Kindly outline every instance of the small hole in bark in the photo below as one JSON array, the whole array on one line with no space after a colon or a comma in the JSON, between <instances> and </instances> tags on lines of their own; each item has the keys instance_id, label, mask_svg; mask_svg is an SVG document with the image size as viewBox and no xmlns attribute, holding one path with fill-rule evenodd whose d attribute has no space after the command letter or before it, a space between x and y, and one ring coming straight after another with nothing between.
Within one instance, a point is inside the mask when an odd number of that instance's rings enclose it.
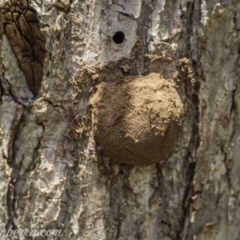
<instances>
[{"instance_id":1,"label":"small hole in bark","mask_svg":"<svg viewBox=\"0 0 240 240\"><path fill-rule=\"evenodd\" d=\"M122 31L119 31L115 33L113 37L113 41L117 44L121 44L124 40L125 35L124 34Z\"/></svg>"}]
</instances>

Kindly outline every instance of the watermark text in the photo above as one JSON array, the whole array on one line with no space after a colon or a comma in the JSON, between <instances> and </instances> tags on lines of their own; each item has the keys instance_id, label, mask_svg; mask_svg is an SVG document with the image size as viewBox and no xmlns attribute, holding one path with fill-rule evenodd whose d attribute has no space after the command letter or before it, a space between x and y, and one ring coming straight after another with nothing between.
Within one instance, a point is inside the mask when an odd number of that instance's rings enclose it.
<instances>
[{"instance_id":1,"label":"watermark text","mask_svg":"<svg viewBox=\"0 0 240 240\"><path fill-rule=\"evenodd\" d=\"M56 229L19 229L13 229L13 228L11 225L10 228L2 230L0 230L0 236L3 237L10 237L16 236L16 237L20 236L35 237L55 237L62 236L62 230Z\"/></svg>"}]
</instances>

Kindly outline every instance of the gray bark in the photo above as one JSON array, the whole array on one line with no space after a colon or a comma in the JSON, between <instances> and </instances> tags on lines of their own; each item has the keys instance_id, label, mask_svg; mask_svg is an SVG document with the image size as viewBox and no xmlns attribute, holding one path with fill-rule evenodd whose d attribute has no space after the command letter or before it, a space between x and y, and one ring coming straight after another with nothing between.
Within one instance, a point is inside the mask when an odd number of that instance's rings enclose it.
<instances>
[{"instance_id":1,"label":"gray bark","mask_svg":"<svg viewBox=\"0 0 240 240\"><path fill-rule=\"evenodd\" d=\"M240 184L240 148L239 144L240 120L239 110L240 96L238 85L240 76L240 3L236 0L215 1L205 0L180 0L172 1L154 0L131 1L119 0L82 1L54 0L8 1L0 0L1 13L0 18L0 173L0 230L7 229L12 226L16 229L60 229L64 235L55 239L127 240L139 239L143 240L192 239L240 239L240 200L239 196ZM102 80L110 81L130 76L147 74L157 72L181 85L181 95L185 111L183 126L177 143L169 157L156 164L144 167L121 164L103 154L94 136L89 101L91 95ZM21 7L20 15L27 19L28 25L20 25L20 17L9 21L6 14L10 8L5 9L7 3ZM123 44L115 44L112 37L116 31L121 31L126 35ZM32 22L28 19L24 8L36 12L39 23ZM9 24L17 28L12 39L8 28ZM28 75L30 68L33 75ZM19 54L26 51L24 56ZM28 239L42 239L35 237Z\"/></svg>"}]
</instances>

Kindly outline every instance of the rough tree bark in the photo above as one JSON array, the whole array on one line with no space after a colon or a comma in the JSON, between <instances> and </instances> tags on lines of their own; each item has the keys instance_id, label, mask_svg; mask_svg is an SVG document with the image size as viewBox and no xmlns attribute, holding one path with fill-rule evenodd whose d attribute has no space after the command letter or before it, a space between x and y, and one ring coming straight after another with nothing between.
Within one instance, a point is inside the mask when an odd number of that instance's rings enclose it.
<instances>
[{"instance_id":1,"label":"rough tree bark","mask_svg":"<svg viewBox=\"0 0 240 240\"><path fill-rule=\"evenodd\" d=\"M173 1L159 0L140 0L136 1L116 0L47 0L0 0L0 79L0 199L1 203L0 220L0 230L7 229L12 226L16 229L61 229L63 234L59 239L123 240L212 239L240 239L240 183L240 137L240 118L239 111L240 95L238 86L240 70L240 4L238 0L177 0ZM93 134L91 108L89 99L101 81L114 81L127 76L146 75L150 73L158 73L181 85L181 97L185 111L182 130L175 148L167 158L157 164L142 167L120 164L103 153ZM112 37L117 31L124 33L125 37L123 44L116 44Z\"/></svg>"}]
</instances>

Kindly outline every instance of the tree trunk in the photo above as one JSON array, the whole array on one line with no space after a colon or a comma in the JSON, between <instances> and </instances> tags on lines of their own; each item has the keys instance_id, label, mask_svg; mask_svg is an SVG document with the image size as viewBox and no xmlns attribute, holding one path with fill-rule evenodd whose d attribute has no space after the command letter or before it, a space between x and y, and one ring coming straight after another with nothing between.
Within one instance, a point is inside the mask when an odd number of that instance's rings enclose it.
<instances>
[{"instance_id":1,"label":"tree trunk","mask_svg":"<svg viewBox=\"0 0 240 240\"><path fill-rule=\"evenodd\" d=\"M239 196L240 166L240 118L239 111L240 95L238 85L240 73L240 3L236 0L215 1L209 0L143 1L107 0L78 1L74 0L8 0L0 0L0 79L0 199L1 203L0 220L0 231L10 229L60 229L63 236L55 236L50 239L128 240L207 239L240 239L240 200ZM176 86L183 108L180 131L177 140L164 159L155 164L150 164L151 158L142 166L121 163L117 158L124 150L120 149L118 153L113 152L114 138L104 146L107 134L102 140L96 133L100 134L95 124L95 106L100 106L101 99L93 104L92 99L98 93L101 83L117 86L114 91L121 89L128 79L149 76L156 74L165 81ZM16 236L8 239L47 239L41 236ZM107 120L115 106L112 100L104 104L109 104L111 111L103 113L103 124L105 115ZM134 94L135 88L128 90L130 99ZM165 144L163 150L170 145Z\"/></svg>"}]
</instances>

